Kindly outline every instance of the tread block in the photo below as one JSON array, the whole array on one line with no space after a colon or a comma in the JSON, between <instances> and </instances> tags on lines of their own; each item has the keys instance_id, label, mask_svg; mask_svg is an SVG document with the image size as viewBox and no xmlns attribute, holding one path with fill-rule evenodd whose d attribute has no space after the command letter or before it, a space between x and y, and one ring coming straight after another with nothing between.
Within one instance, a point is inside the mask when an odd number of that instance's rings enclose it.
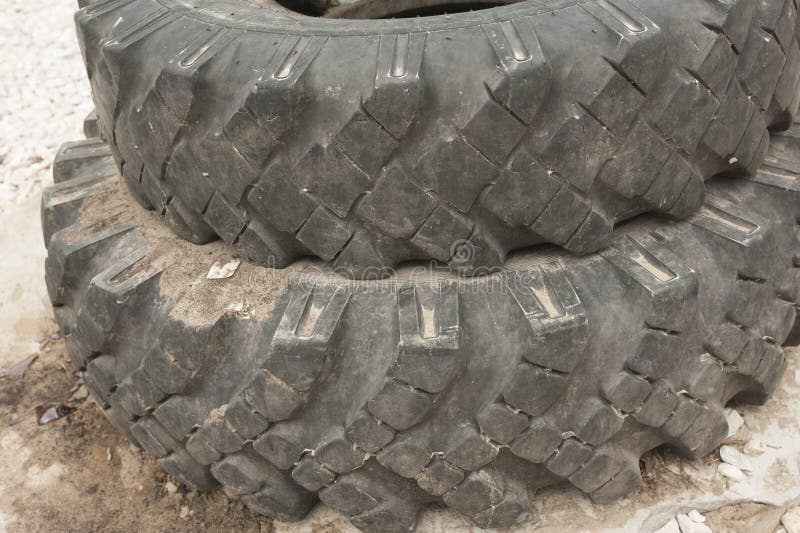
<instances>
[{"instance_id":1,"label":"tread block","mask_svg":"<svg viewBox=\"0 0 800 533\"><path fill-rule=\"evenodd\" d=\"M247 197L249 206L260 216L267 220L278 230L288 232L293 232L299 229L316 208L315 204L300 188L294 184L291 171L279 164L273 164L266 169L259 180L252 188Z\"/></svg>"},{"instance_id":2,"label":"tread block","mask_svg":"<svg viewBox=\"0 0 800 533\"><path fill-rule=\"evenodd\" d=\"M602 444L612 437L622 426L624 418L617 413L612 407L597 398L592 398L584 403L583 407L577 410L573 422L573 431L582 441L592 445L598 445Z\"/></svg>"},{"instance_id":3,"label":"tread block","mask_svg":"<svg viewBox=\"0 0 800 533\"><path fill-rule=\"evenodd\" d=\"M575 472L569 476L569 481L581 490L587 493L591 493L599 489L611 480L625 468L624 460L613 450L596 450L589 460L585 463Z\"/></svg>"},{"instance_id":4,"label":"tread block","mask_svg":"<svg viewBox=\"0 0 800 533\"><path fill-rule=\"evenodd\" d=\"M603 485L590 494L591 499L597 503L608 503L622 498L636 491L641 486L642 480L641 473L637 464L631 464L627 461L622 470L613 475L613 477Z\"/></svg>"},{"instance_id":5,"label":"tread block","mask_svg":"<svg viewBox=\"0 0 800 533\"><path fill-rule=\"evenodd\" d=\"M481 436L476 427L466 426L449 435L447 448L444 454L445 461L462 470L469 471L475 471L494 460L499 452L499 448Z\"/></svg>"},{"instance_id":6,"label":"tread block","mask_svg":"<svg viewBox=\"0 0 800 533\"><path fill-rule=\"evenodd\" d=\"M242 452L227 456L220 461L211 466L211 473L226 489L238 495L250 494L259 490L265 482L269 481L274 474L274 468L259 457L250 452Z\"/></svg>"},{"instance_id":7,"label":"tread block","mask_svg":"<svg viewBox=\"0 0 800 533\"><path fill-rule=\"evenodd\" d=\"M411 478L420 473L431 460L431 452L413 441L414 440L406 438L404 439L397 439L386 447L387 448L378 454L378 462L399 476L407 478Z\"/></svg>"},{"instance_id":8,"label":"tread block","mask_svg":"<svg viewBox=\"0 0 800 533\"><path fill-rule=\"evenodd\" d=\"M361 466L366 459L365 453L357 448L352 442L343 437L338 437L328 441L315 451L314 456L318 462L334 472L341 474L349 472Z\"/></svg>"},{"instance_id":9,"label":"tread block","mask_svg":"<svg viewBox=\"0 0 800 533\"><path fill-rule=\"evenodd\" d=\"M54 183L58 184L66 181L85 176L90 172L98 168L105 170L106 176L113 175L114 169L111 157L111 151L107 143L98 137L88 138L88 139L64 143L60 146L53 163L53 175Z\"/></svg>"},{"instance_id":10,"label":"tread block","mask_svg":"<svg viewBox=\"0 0 800 533\"><path fill-rule=\"evenodd\" d=\"M712 330L707 336L705 349L715 357L729 364L734 364L749 342L749 337L747 333L740 328L730 323L725 323Z\"/></svg>"},{"instance_id":11,"label":"tread block","mask_svg":"<svg viewBox=\"0 0 800 533\"><path fill-rule=\"evenodd\" d=\"M543 463L555 453L562 441L562 437L560 432L548 426L543 422L539 421L535 421L531 426L516 439L514 441L511 446L511 452L520 457L534 463Z\"/></svg>"},{"instance_id":12,"label":"tread block","mask_svg":"<svg viewBox=\"0 0 800 533\"><path fill-rule=\"evenodd\" d=\"M469 145L457 134L435 143L426 156L421 159L421 163L415 170L422 186L432 191L442 200L463 213L468 212L486 185L495 181L498 169L474 148Z\"/></svg>"},{"instance_id":13,"label":"tread block","mask_svg":"<svg viewBox=\"0 0 800 533\"><path fill-rule=\"evenodd\" d=\"M666 44L660 28L629 0L603 0L597 3L588 3L581 6L605 26L610 35L609 41L617 45L612 49L604 50L604 54L618 71L624 72L626 78L631 79L641 91L647 94L653 91L656 83L660 80L661 73L660 69L651 69L648 65L663 64Z\"/></svg>"},{"instance_id":14,"label":"tread block","mask_svg":"<svg viewBox=\"0 0 800 533\"><path fill-rule=\"evenodd\" d=\"M548 410L561 396L567 383L567 377L563 374L552 372L540 367L523 363L517 366L513 376L503 392L504 400L514 407L530 415L535 416L542 414Z\"/></svg>"},{"instance_id":15,"label":"tread block","mask_svg":"<svg viewBox=\"0 0 800 533\"><path fill-rule=\"evenodd\" d=\"M280 426L275 426L254 441L253 446L254 450L278 468L282 470L286 470L299 460L303 453L303 449L291 439L280 433Z\"/></svg>"},{"instance_id":16,"label":"tread block","mask_svg":"<svg viewBox=\"0 0 800 533\"><path fill-rule=\"evenodd\" d=\"M563 441L553 456L547 461L546 466L549 471L561 477L568 477L587 461L592 454L593 448L584 444L574 438L570 438Z\"/></svg>"},{"instance_id":17,"label":"tread block","mask_svg":"<svg viewBox=\"0 0 800 533\"><path fill-rule=\"evenodd\" d=\"M582 196L564 185L529 227L535 233L539 235L548 242L566 246L572 237L579 230L581 223L592 213L592 208Z\"/></svg>"},{"instance_id":18,"label":"tread block","mask_svg":"<svg viewBox=\"0 0 800 533\"><path fill-rule=\"evenodd\" d=\"M370 117L357 111L343 128L336 136L336 144L367 174L374 177L379 173L399 143L392 137L390 133Z\"/></svg>"},{"instance_id":19,"label":"tread block","mask_svg":"<svg viewBox=\"0 0 800 533\"><path fill-rule=\"evenodd\" d=\"M425 417L433 403L432 396L428 393L390 379L386 381L383 388L368 404L369 411L377 418L381 420L397 431L403 431L417 424Z\"/></svg>"},{"instance_id":20,"label":"tread block","mask_svg":"<svg viewBox=\"0 0 800 533\"><path fill-rule=\"evenodd\" d=\"M386 447L382 452L378 454L378 462L382 465L398 475L407 478L412 478L419 474L426 465L430 462L432 454L430 450L425 449L411 439L407 438L397 439Z\"/></svg>"},{"instance_id":21,"label":"tread block","mask_svg":"<svg viewBox=\"0 0 800 533\"><path fill-rule=\"evenodd\" d=\"M370 178L347 158L338 147L333 145L323 146L316 143L306 154L294 169L294 176L297 184L331 210L339 217L344 218L349 212L357 197L366 191L370 182ZM325 175L325 179L319 178Z\"/></svg>"},{"instance_id":22,"label":"tread block","mask_svg":"<svg viewBox=\"0 0 800 533\"><path fill-rule=\"evenodd\" d=\"M668 82L669 98L665 99L666 105L660 109L660 113L651 119L659 130L672 139L680 148L689 153L693 153L720 105L718 99L697 79L687 74L675 74Z\"/></svg>"},{"instance_id":23,"label":"tread block","mask_svg":"<svg viewBox=\"0 0 800 533\"><path fill-rule=\"evenodd\" d=\"M369 453L376 453L385 447L394 438L395 434L392 430L380 421L368 413L362 412L356 418L348 427L346 431L348 438L361 448Z\"/></svg>"},{"instance_id":24,"label":"tread block","mask_svg":"<svg viewBox=\"0 0 800 533\"><path fill-rule=\"evenodd\" d=\"M276 469L263 461L260 465L261 469L261 475L265 476L265 482L259 491L242 497L242 502L255 512L286 521L298 521L304 518L317 502L316 495L307 491L295 482L288 473Z\"/></svg>"},{"instance_id":25,"label":"tread block","mask_svg":"<svg viewBox=\"0 0 800 533\"><path fill-rule=\"evenodd\" d=\"M674 439L680 437L692 424L699 415L701 409L697 403L685 396L679 395L677 404L667 421L662 427L664 433Z\"/></svg>"},{"instance_id":26,"label":"tread block","mask_svg":"<svg viewBox=\"0 0 800 533\"><path fill-rule=\"evenodd\" d=\"M224 415L227 420L240 436L246 439L251 439L266 431L270 424L268 420L256 412L245 400L242 396L238 396L231 401L228 405Z\"/></svg>"},{"instance_id":27,"label":"tread block","mask_svg":"<svg viewBox=\"0 0 800 533\"><path fill-rule=\"evenodd\" d=\"M446 504L460 513L469 516L475 515L500 502L504 493L502 481L486 469L470 473L465 480L454 489L445 494L443 498Z\"/></svg>"},{"instance_id":28,"label":"tread block","mask_svg":"<svg viewBox=\"0 0 800 533\"><path fill-rule=\"evenodd\" d=\"M512 410L509 406L501 403L490 403L478 412L477 419L481 432L490 438L495 442L504 445L509 443L522 433L528 426L529 420L525 414Z\"/></svg>"},{"instance_id":29,"label":"tread block","mask_svg":"<svg viewBox=\"0 0 800 533\"><path fill-rule=\"evenodd\" d=\"M112 174L105 172L86 172L77 177L56 184L45 189L42 196L42 225L44 241L47 246L52 235L60 229L75 224L78 218L80 207L85 199L100 195L115 190L117 186Z\"/></svg>"},{"instance_id":30,"label":"tread block","mask_svg":"<svg viewBox=\"0 0 800 533\"><path fill-rule=\"evenodd\" d=\"M205 221L215 232L221 238L228 243L234 243L247 225L247 221L244 214L232 206L228 201L223 198L221 194L215 193L211 198L203 216Z\"/></svg>"},{"instance_id":31,"label":"tread block","mask_svg":"<svg viewBox=\"0 0 800 533\"><path fill-rule=\"evenodd\" d=\"M292 478L299 484L307 490L312 492L316 492L329 485L336 479L336 475L324 466L320 464L311 456L305 456L292 471Z\"/></svg>"},{"instance_id":32,"label":"tread block","mask_svg":"<svg viewBox=\"0 0 800 533\"><path fill-rule=\"evenodd\" d=\"M525 125L503 107L492 100L488 100L477 111L460 132L472 147L476 148L482 155L497 165L501 166L505 164L513 150L528 130Z\"/></svg>"},{"instance_id":33,"label":"tread block","mask_svg":"<svg viewBox=\"0 0 800 533\"><path fill-rule=\"evenodd\" d=\"M258 78L254 89L246 99L244 107L256 117L268 118L268 125L264 124L277 140L291 127L293 120L305 102L303 97L296 97L305 93L298 85L302 85L306 73L329 38L322 36L309 36L287 35L283 39L265 67L263 75Z\"/></svg>"},{"instance_id":34,"label":"tread block","mask_svg":"<svg viewBox=\"0 0 800 533\"><path fill-rule=\"evenodd\" d=\"M672 149L653 129L645 120L637 120L626 142L621 145L612 158L607 161L599 172L598 178L601 183L624 196L632 199L644 196L650 188L657 175L657 170L662 168L671 154Z\"/></svg>"},{"instance_id":35,"label":"tread block","mask_svg":"<svg viewBox=\"0 0 800 533\"><path fill-rule=\"evenodd\" d=\"M409 178L400 167L393 166L384 172L371 192L364 198L359 207L360 215L390 236L399 239L412 237L416 231L420 228L436 206L435 200L422 188Z\"/></svg>"},{"instance_id":36,"label":"tread block","mask_svg":"<svg viewBox=\"0 0 800 533\"><path fill-rule=\"evenodd\" d=\"M442 205L438 205L410 241L413 245L440 261L447 261L453 256L456 245L468 238L472 231L472 225L468 220L454 211Z\"/></svg>"},{"instance_id":37,"label":"tread block","mask_svg":"<svg viewBox=\"0 0 800 533\"><path fill-rule=\"evenodd\" d=\"M398 308L400 329L399 352L392 373L393 377L419 389L431 393L438 393L445 388L454 372L456 367L460 336L459 319L459 296L456 284L447 284L434 289L420 285L402 288L398 292Z\"/></svg>"},{"instance_id":38,"label":"tread block","mask_svg":"<svg viewBox=\"0 0 800 533\"><path fill-rule=\"evenodd\" d=\"M710 453L726 439L728 432L728 426L727 421L721 409L705 406L700 406L700 413L686 431L681 435L676 443L682 453L693 459L702 457Z\"/></svg>"},{"instance_id":39,"label":"tread block","mask_svg":"<svg viewBox=\"0 0 800 533\"><path fill-rule=\"evenodd\" d=\"M160 423L151 417L146 417L141 419L130 427L130 433L143 449L156 458L166 457L172 451L181 449L182 445L172 437Z\"/></svg>"},{"instance_id":40,"label":"tread block","mask_svg":"<svg viewBox=\"0 0 800 533\"><path fill-rule=\"evenodd\" d=\"M464 478L464 473L460 470L452 466L440 458L435 457L431 462L416 478L418 484L423 490L435 496L442 496L449 490L459 484Z\"/></svg>"},{"instance_id":41,"label":"tread block","mask_svg":"<svg viewBox=\"0 0 800 533\"><path fill-rule=\"evenodd\" d=\"M629 372L624 371L616 374L601 384L601 390L605 398L617 408L626 413L633 413L641 406L651 391L651 385L645 380Z\"/></svg>"},{"instance_id":42,"label":"tread block","mask_svg":"<svg viewBox=\"0 0 800 533\"><path fill-rule=\"evenodd\" d=\"M353 477L350 476L340 479L332 485L327 487L320 492L320 498L323 503L341 512L351 515L365 512L377 507L380 502L377 498L372 496L366 480L359 477Z\"/></svg>"},{"instance_id":43,"label":"tread block","mask_svg":"<svg viewBox=\"0 0 800 533\"><path fill-rule=\"evenodd\" d=\"M352 236L352 231L337 217L323 207L317 207L298 232L296 238L311 251L324 260L329 261L335 257Z\"/></svg>"},{"instance_id":44,"label":"tread block","mask_svg":"<svg viewBox=\"0 0 800 533\"><path fill-rule=\"evenodd\" d=\"M350 297L350 293L330 286L299 286L292 289L292 295L271 342L271 353L265 365L268 372L291 389L283 396L298 396L297 391L307 392L319 377L329 353L333 346L337 329Z\"/></svg>"},{"instance_id":45,"label":"tread block","mask_svg":"<svg viewBox=\"0 0 800 533\"><path fill-rule=\"evenodd\" d=\"M667 382L659 380L652 384L652 389L641 408L633 415L636 420L645 425L652 427L660 427L665 424L676 407L678 403L678 396Z\"/></svg>"},{"instance_id":46,"label":"tread block","mask_svg":"<svg viewBox=\"0 0 800 533\"><path fill-rule=\"evenodd\" d=\"M552 263L543 268L536 268L524 273L523 278L509 284L509 290L532 330L534 337L530 350L525 353L526 360L540 367L566 373L571 372L579 362L585 349L588 336L588 323L583 305L564 271L558 263Z\"/></svg>"},{"instance_id":47,"label":"tread block","mask_svg":"<svg viewBox=\"0 0 800 533\"><path fill-rule=\"evenodd\" d=\"M543 211L561 188L562 184L548 173L546 169L533 159L526 150L518 150L515 155L510 168L501 170L496 183L490 186L485 194L481 196L480 203L492 213L507 225L513 227L530 225Z\"/></svg>"},{"instance_id":48,"label":"tread block","mask_svg":"<svg viewBox=\"0 0 800 533\"><path fill-rule=\"evenodd\" d=\"M410 33L412 34L381 35L378 51L377 68L373 90L362 100L366 111L394 137L399 139L403 137L416 116L421 98L422 84L420 80L421 66L427 37L427 33Z\"/></svg>"},{"instance_id":49,"label":"tread block","mask_svg":"<svg viewBox=\"0 0 800 533\"><path fill-rule=\"evenodd\" d=\"M174 451L167 456L160 459L158 461L162 468L185 484L191 488L203 492L211 491L219 485L210 473L208 467L201 465L195 461L186 453L182 451Z\"/></svg>"},{"instance_id":50,"label":"tread block","mask_svg":"<svg viewBox=\"0 0 800 533\"><path fill-rule=\"evenodd\" d=\"M680 338L676 335L671 335L664 332L651 330L645 332L634 355L628 358L626 364L632 371L642 376L650 378L661 378L666 376L676 355L682 353Z\"/></svg>"},{"instance_id":51,"label":"tread block","mask_svg":"<svg viewBox=\"0 0 800 533\"><path fill-rule=\"evenodd\" d=\"M542 163L559 174L566 181L581 191L589 191L601 168L611 154L618 148L619 142L607 128L580 106L575 106L570 117L560 129L552 136L548 142L538 146L528 143L529 149L536 153Z\"/></svg>"},{"instance_id":52,"label":"tread block","mask_svg":"<svg viewBox=\"0 0 800 533\"><path fill-rule=\"evenodd\" d=\"M304 394L266 372L261 372L244 391L244 398L258 413L271 422L275 422L291 418L300 407L304 399Z\"/></svg>"},{"instance_id":53,"label":"tread block","mask_svg":"<svg viewBox=\"0 0 800 533\"><path fill-rule=\"evenodd\" d=\"M754 29L751 33L740 57L737 70L737 76L742 83L748 95L754 97L761 109L767 109L772 98L781 72L786 59L780 45L773 36L760 29Z\"/></svg>"},{"instance_id":54,"label":"tread block","mask_svg":"<svg viewBox=\"0 0 800 533\"><path fill-rule=\"evenodd\" d=\"M612 247L601 252L602 256L620 270L625 276L630 278L646 292L652 301L652 309L645 319L646 324L651 327L680 332L692 318L692 313L687 313L687 303L696 301L699 284L696 272L686 266L670 251L650 238L637 240L629 236L615 242Z\"/></svg>"},{"instance_id":55,"label":"tread block","mask_svg":"<svg viewBox=\"0 0 800 533\"><path fill-rule=\"evenodd\" d=\"M552 68L545 55L530 19L525 18L513 21L504 21L492 24L485 24L481 26L500 63L500 72L487 84L494 98L524 123L528 124L532 123L549 91L552 78Z\"/></svg>"}]
</instances>

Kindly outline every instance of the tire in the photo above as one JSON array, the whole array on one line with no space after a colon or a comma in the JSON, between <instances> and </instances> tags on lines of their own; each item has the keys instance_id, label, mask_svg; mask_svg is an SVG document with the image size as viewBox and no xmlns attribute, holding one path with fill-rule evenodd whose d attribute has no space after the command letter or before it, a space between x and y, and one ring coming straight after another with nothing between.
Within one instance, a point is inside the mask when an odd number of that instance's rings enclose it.
<instances>
[{"instance_id":1,"label":"tire","mask_svg":"<svg viewBox=\"0 0 800 533\"><path fill-rule=\"evenodd\" d=\"M723 408L730 400L763 402L775 388L785 366L783 342L798 340L796 321L800 286L800 126L774 139L763 168L739 180L710 179L705 202L697 213L678 223L643 216L619 229L606 250L580 258L564 252L527 251L508 262L502 272L473 279L406 267L389 280L349 282L320 261L303 261L285 269L268 269L243 261L228 279L207 279L210 266L240 262L231 248L220 241L200 246L176 238L155 213L135 206L101 140L68 144L55 163L57 183L45 192L42 210L48 290L75 367L104 412L122 433L155 457L164 469L195 489L210 490L221 484L254 511L285 520L300 520L319 500L348 516L362 531L408 531L422 507L439 501L484 527L505 527L530 517L528 496L543 486L570 483L600 502L622 497L640 486L639 457L662 444L692 459L708 454L728 435Z\"/></svg>"},{"instance_id":2,"label":"tire","mask_svg":"<svg viewBox=\"0 0 800 533\"><path fill-rule=\"evenodd\" d=\"M594 0L528 1L482 11L414 19L338 20L301 16L266 0L257 8L233 0L104 0L85 6L75 17L101 128L127 185L142 205L164 213L175 234L198 244L218 238L238 246L242 255L259 264L283 268L303 256L321 257L350 278L387 277L399 263L416 260L447 262L464 274L481 274L502 265L509 251L549 242L576 254L593 253L606 245L617 223L647 211L681 220L703 204L705 179L721 174L742 175L759 167L769 143L768 129L788 128L798 107L800 64L795 0ZM337 8L358 17L363 1Z\"/></svg>"}]
</instances>

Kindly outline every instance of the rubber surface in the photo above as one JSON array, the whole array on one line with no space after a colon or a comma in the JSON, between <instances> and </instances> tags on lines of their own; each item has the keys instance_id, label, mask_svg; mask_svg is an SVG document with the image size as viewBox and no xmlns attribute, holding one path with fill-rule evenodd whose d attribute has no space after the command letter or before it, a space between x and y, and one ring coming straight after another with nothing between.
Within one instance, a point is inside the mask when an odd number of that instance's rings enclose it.
<instances>
[{"instance_id":1,"label":"rubber surface","mask_svg":"<svg viewBox=\"0 0 800 533\"><path fill-rule=\"evenodd\" d=\"M192 487L207 491L221 484L257 512L287 520L300 520L319 500L350 517L357 528L378 532L408 530L423 506L440 501L484 527L504 527L530 517L528 495L545 486L569 482L600 502L624 496L640 485L639 456L663 444L691 458L709 454L728 434L722 407L733 398L761 403L773 391L785 366L783 342L798 339L796 322L800 285L800 126L774 138L764 167L741 180L711 180L704 205L684 222L670 222L643 216L619 229L604 252L579 258L558 250L525 252L510 260L500 274L463 279L443 271L406 268L389 280L354 282L335 275L322 262L304 261L285 269L266 269L243 261L228 279L206 279L211 265L240 261L224 242L197 246L172 236L157 214L134 206L103 143L95 139L66 145L55 164L56 184L45 192L42 213L47 248L47 286L74 365L110 420L129 438L157 458L162 467Z\"/></svg>"},{"instance_id":2,"label":"rubber surface","mask_svg":"<svg viewBox=\"0 0 800 533\"><path fill-rule=\"evenodd\" d=\"M683 219L704 203L704 180L721 173L733 175L757 169L768 147L768 128L788 127L797 108L800 61L795 0L533 0L493 9L435 17L389 20L336 20L295 15L267 1L258 9L233 0L104 0L86 5L75 17L96 104L100 128L128 185L142 204L164 213L176 234L197 244L220 238L238 246L241 254L258 263L281 268L308 254L329 261L346 276L363 279L387 276L396 264L431 258L471 275L502 265L509 251L550 242L582 255L605 247L616 223L646 211Z\"/></svg>"}]
</instances>

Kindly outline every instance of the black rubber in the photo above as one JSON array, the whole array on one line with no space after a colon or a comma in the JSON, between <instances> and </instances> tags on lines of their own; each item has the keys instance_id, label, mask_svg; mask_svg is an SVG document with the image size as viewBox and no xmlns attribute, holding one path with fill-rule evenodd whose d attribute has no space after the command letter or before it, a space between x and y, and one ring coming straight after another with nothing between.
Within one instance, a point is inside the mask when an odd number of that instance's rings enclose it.
<instances>
[{"instance_id":1,"label":"black rubber","mask_svg":"<svg viewBox=\"0 0 800 533\"><path fill-rule=\"evenodd\" d=\"M734 175L756 170L768 147L767 129L789 127L799 103L800 60L795 0L530 0L498 8L431 17L388 20L343 20L302 16L268 0L259 0L257 8L238 0L104 0L86 5L75 18L99 116L99 126L128 185L141 203L165 214L176 234L198 244L220 237L256 263L284 267L305 255L319 256L353 278L384 277L400 262L428 259L449 263L462 273L477 274L502 265L509 251L551 242L579 255L599 250L607 243L615 224L643 212L657 212L681 219L703 204L705 179L720 174Z\"/></svg>"},{"instance_id":2,"label":"black rubber","mask_svg":"<svg viewBox=\"0 0 800 533\"><path fill-rule=\"evenodd\" d=\"M323 262L304 261L285 269L267 269L243 261L230 279L206 279L211 264L238 261L230 247L219 242L198 246L174 237L156 214L134 206L103 143L97 139L66 145L55 163L56 184L45 192L42 213L47 248L47 287L76 369L109 418L126 436L157 458L162 467L192 487L206 491L220 484L257 512L287 520L300 520L319 500L349 516L355 526L374 532L407 531L423 506L440 501L484 527L508 526L530 517L529 495L544 486L569 482L600 502L624 496L640 486L639 457L663 444L690 458L709 454L728 434L722 407L732 399L762 403L773 391L785 366L783 342L798 339L796 322L800 283L800 126L774 138L764 166L754 174L737 180L711 179L704 205L685 221L673 222L642 216L616 231L607 250L580 258L556 249L526 251L509 260L501 273L466 279L433 269L405 267L388 280L352 282L334 274Z\"/></svg>"}]
</instances>

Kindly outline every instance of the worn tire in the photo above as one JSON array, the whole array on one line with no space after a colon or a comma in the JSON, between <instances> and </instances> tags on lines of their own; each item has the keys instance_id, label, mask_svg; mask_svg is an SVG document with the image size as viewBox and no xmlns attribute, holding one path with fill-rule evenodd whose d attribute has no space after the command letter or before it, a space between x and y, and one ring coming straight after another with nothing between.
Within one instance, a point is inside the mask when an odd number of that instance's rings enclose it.
<instances>
[{"instance_id":1,"label":"worn tire","mask_svg":"<svg viewBox=\"0 0 800 533\"><path fill-rule=\"evenodd\" d=\"M75 18L103 134L128 185L142 204L164 213L176 234L199 244L220 237L258 264L283 267L306 255L321 257L354 278L382 277L403 261L436 259L471 275L501 266L508 252L538 243L554 243L578 255L597 251L607 243L615 224L643 212L658 212L680 220L703 204L705 179L718 174L740 174L757 169L769 144L768 128L788 127L797 108L800 67L795 0L593 0L529 1L478 12L414 19L345 21L299 16L265 0L258 9L234 0L103 0L85 6Z\"/></svg>"},{"instance_id":2,"label":"worn tire","mask_svg":"<svg viewBox=\"0 0 800 533\"><path fill-rule=\"evenodd\" d=\"M408 267L384 281L347 281L320 262L306 261L275 270L243 262L229 279L206 279L210 265L238 260L226 243L191 244L172 235L156 213L134 206L102 141L68 144L55 163L56 184L44 193L42 219L47 247L47 287L75 367L109 419L130 439L156 457L163 468L192 487L206 491L220 484L255 511L286 520L300 520L320 498L367 532L403 531L411 528L421 507L439 500L484 528L506 526L530 517L528 496L543 486L569 482L601 502L636 491L640 481L639 456L664 444L691 458L709 454L728 433L722 406L732 399L761 402L774 390L785 366L783 345L795 325L800 289L800 128L774 139L766 163L757 173L739 180L710 180L704 205L685 221L671 222L643 216L618 231L605 251L580 258L557 250L524 252L506 264L502 272L473 279Z\"/></svg>"}]
</instances>

